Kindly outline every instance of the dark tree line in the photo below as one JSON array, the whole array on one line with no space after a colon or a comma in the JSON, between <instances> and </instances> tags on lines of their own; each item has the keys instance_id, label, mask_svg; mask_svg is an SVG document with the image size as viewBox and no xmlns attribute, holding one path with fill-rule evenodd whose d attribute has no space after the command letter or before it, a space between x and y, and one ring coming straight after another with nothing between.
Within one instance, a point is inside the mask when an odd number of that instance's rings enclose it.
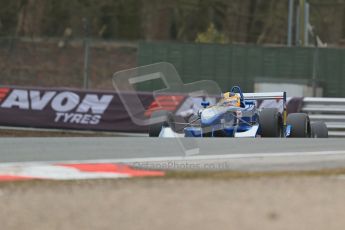
<instances>
[{"instance_id":1,"label":"dark tree line","mask_svg":"<svg viewBox=\"0 0 345 230\"><path fill-rule=\"evenodd\" d=\"M214 25L217 30L222 33L228 42L259 43L285 43L286 39L288 4L288 0L0 0L0 36L56 37L62 36L67 33L75 37L82 37L84 33L83 28L83 18L87 18L90 25L90 35L97 38L114 39L130 39L195 41L198 34L206 31L210 24ZM326 42L334 43L345 37L345 0L309 0L311 7L311 20L316 30Z\"/></svg>"}]
</instances>

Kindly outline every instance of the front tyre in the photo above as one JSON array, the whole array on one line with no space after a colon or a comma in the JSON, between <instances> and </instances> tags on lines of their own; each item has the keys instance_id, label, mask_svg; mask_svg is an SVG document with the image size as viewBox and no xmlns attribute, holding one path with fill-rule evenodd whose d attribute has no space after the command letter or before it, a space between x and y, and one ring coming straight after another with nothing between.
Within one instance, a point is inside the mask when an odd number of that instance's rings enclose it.
<instances>
[{"instance_id":1,"label":"front tyre","mask_svg":"<svg viewBox=\"0 0 345 230\"><path fill-rule=\"evenodd\" d=\"M259 117L259 124L261 132L261 137L282 137L283 131L283 123L281 114L277 109L273 108L265 108L260 112Z\"/></svg>"},{"instance_id":2,"label":"front tyre","mask_svg":"<svg viewBox=\"0 0 345 230\"><path fill-rule=\"evenodd\" d=\"M172 113L164 110L160 110L152 113L151 118L152 119L158 118L161 120L162 117L165 119L161 122L155 123L149 126L149 136L152 137L159 137L159 135L163 127L172 127L170 128L174 129L174 118Z\"/></svg>"}]
</instances>

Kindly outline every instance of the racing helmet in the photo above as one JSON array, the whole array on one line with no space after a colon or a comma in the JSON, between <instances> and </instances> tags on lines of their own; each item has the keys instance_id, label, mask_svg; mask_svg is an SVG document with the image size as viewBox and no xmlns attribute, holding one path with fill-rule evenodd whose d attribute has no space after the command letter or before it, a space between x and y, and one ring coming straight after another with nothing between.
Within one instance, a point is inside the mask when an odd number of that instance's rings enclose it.
<instances>
[{"instance_id":1,"label":"racing helmet","mask_svg":"<svg viewBox=\"0 0 345 230\"><path fill-rule=\"evenodd\" d=\"M241 99L240 95L237 94L232 92L227 92L223 94L223 98L224 104L226 104L228 106L233 106L240 107L241 103Z\"/></svg>"}]
</instances>

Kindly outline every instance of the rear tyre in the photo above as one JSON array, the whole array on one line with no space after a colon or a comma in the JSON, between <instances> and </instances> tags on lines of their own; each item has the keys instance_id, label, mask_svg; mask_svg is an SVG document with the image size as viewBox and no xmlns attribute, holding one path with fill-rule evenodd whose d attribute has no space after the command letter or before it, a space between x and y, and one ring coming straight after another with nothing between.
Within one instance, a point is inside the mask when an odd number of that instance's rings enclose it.
<instances>
[{"instance_id":1,"label":"rear tyre","mask_svg":"<svg viewBox=\"0 0 345 230\"><path fill-rule=\"evenodd\" d=\"M261 111L259 115L259 122L261 133L261 137L282 137L283 133L283 122L281 114L277 109L273 108L266 108Z\"/></svg>"},{"instance_id":2,"label":"rear tyre","mask_svg":"<svg viewBox=\"0 0 345 230\"><path fill-rule=\"evenodd\" d=\"M287 125L291 125L291 128L290 137L297 138L306 138L311 137L311 129L310 120L308 115L304 113L291 113L293 114L289 114L287 118Z\"/></svg>"},{"instance_id":3,"label":"rear tyre","mask_svg":"<svg viewBox=\"0 0 345 230\"><path fill-rule=\"evenodd\" d=\"M311 123L311 136L314 138L328 138L328 129L325 123L321 121L317 122L315 122Z\"/></svg>"},{"instance_id":4,"label":"rear tyre","mask_svg":"<svg viewBox=\"0 0 345 230\"><path fill-rule=\"evenodd\" d=\"M165 117L165 121L164 121L150 125L149 130L149 136L152 137L158 137L163 127L168 127L170 126L173 130L174 128L174 118L172 113L164 110L159 110L161 111L156 111L152 113L151 118L152 119L156 118Z\"/></svg>"}]
</instances>

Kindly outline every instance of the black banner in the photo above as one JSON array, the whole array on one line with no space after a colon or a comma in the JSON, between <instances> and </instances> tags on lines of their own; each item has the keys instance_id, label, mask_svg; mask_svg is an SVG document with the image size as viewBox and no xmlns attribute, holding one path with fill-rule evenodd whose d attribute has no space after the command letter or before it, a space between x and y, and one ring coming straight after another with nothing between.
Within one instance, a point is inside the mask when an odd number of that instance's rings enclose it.
<instances>
[{"instance_id":1,"label":"black banner","mask_svg":"<svg viewBox=\"0 0 345 230\"><path fill-rule=\"evenodd\" d=\"M0 126L6 126L63 129L105 131L128 132L147 132L147 127L137 126L131 120L119 97L115 92L108 91L88 91L72 89L34 88L9 87L0 87ZM151 94L143 93L138 95L143 104L147 106L152 106L153 98Z\"/></svg>"}]
</instances>

